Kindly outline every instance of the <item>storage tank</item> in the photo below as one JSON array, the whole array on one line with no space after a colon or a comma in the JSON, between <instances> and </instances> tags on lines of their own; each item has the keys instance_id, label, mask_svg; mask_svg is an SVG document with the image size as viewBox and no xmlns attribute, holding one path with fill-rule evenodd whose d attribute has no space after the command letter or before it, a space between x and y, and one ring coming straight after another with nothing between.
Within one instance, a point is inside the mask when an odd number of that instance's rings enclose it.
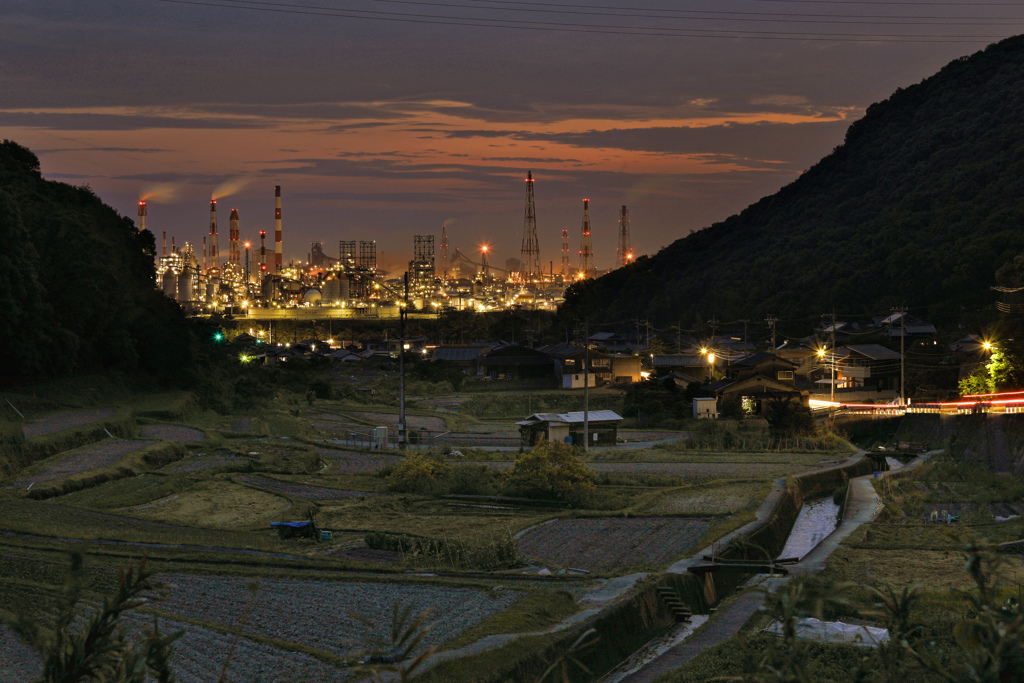
<instances>
[{"instance_id":1,"label":"storage tank","mask_svg":"<svg viewBox=\"0 0 1024 683\"><path fill-rule=\"evenodd\" d=\"M194 300L194 277L193 273L190 269L186 269L178 278L178 296L177 298L180 303L187 303Z\"/></svg>"},{"instance_id":2,"label":"storage tank","mask_svg":"<svg viewBox=\"0 0 1024 683\"><path fill-rule=\"evenodd\" d=\"M320 290L315 288L310 288L305 291L303 295L303 301L306 303L320 303L322 299L322 294Z\"/></svg>"},{"instance_id":3,"label":"storage tank","mask_svg":"<svg viewBox=\"0 0 1024 683\"><path fill-rule=\"evenodd\" d=\"M168 297L172 299L177 299L177 280L176 275L173 270L167 268L162 277L162 285L163 293Z\"/></svg>"},{"instance_id":4,"label":"storage tank","mask_svg":"<svg viewBox=\"0 0 1024 683\"><path fill-rule=\"evenodd\" d=\"M323 300L329 304L334 305L338 303L347 303L350 296L350 283L348 277L344 275L330 275L325 281L323 287Z\"/></svg>"}]
</instances>

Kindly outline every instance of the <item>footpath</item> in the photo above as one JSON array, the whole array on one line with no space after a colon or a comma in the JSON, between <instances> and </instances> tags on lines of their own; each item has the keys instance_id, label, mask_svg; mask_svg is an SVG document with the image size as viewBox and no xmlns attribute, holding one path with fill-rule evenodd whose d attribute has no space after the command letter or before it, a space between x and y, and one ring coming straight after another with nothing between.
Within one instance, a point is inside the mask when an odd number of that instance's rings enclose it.
<instances>
[{"instance_id":1,"label":"footpath","mask_svg":"<svg viewBox=\"0 0 1024 683\"><path fill-rule=\"evenodd\" d=\"M696 635L669 649L636 671L619 680L623 683L648 683L660 676L679 668L705 650L721 643L735 635L764 604L764 591L750 590L716 613ZM843 519L835 530L797 563L789 566L789 576L769 578L760 585L765 589L773 591L794 576L819 573L824 570L827 559L847 537L863 524L873 520L881 508L881 502L871 482L875 475L867 475L850 480L850 493ZM729 536L754 528L769 518L781 495L776 483L758 510L757 519ZM702 552L670 567L669 571L682 572L706 552ZM914 460L907 468L881 473L882 477L920 466L933 454L929 453Z\"/></svg>"}]
</instances>

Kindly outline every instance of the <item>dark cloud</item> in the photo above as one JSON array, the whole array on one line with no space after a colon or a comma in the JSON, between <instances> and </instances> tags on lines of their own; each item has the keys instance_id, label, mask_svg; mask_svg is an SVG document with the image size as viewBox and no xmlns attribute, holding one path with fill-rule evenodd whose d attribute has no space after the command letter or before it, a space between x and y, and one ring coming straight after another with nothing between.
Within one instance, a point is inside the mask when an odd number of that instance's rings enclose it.
<instances>
[{"instance_id":1,"label":"dark cloud","mask_svg":"<svg viewBox=\"0 0 1024 683\"><path fill-rule=\"evenodd\" d=\"M271 120L214 118L188 118L164 116L86 113L12 112L0 111L0 127L17 127L75 131L126 131L152 129L254 129L269 128L275 125Z\"/></svg>"},{"instance_id":2,"label":"dark cloud","mask_svg":"<svg viewBox=\"0 0 1024 683\"><path fill-rule=\"evenodd\" d=\"M173 152L178 150L155 148L112 147L78 147L72 148L42 148L34 150L37 154L74 152L100 152L123 153L145 153L143 154Z\"/></svg>"}]
</instances>

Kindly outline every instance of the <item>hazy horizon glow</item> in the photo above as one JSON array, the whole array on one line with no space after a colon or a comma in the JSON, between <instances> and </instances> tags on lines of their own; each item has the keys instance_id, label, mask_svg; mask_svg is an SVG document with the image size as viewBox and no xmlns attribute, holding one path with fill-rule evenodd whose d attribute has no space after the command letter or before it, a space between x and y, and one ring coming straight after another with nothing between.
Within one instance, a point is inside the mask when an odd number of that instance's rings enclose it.
<instances>
[{"instance_id":1,"label":"hazy horizon glow","mask_svg":"<svg viewBox=\"0 0 1024 683\"><path fill-rule=\"evenodd\" d=\"M634 251L643 255L721 219L791 181L842 141L846 128L874 101L930 75L951 59L984 47L989 38L945 43L842 42L808 38L783 41L581 34L317 17L136 0L38 3L14 0L4 12L10 38L0 48L0 136L30 147L40 158L47 178L88 185L121 213L134 217L138 198L147 197L149 229L200 245L208 227L209 198L215 195L240 211L242 238L258 242L258 230L273 227L273 185L282 185L285 259L305 259L311 241L322 241L327 254L336 254L338 239L376 240L384 267L399 268L411 255L413 234L434 234L439 245L441 225L447 222L450 245L468 252L484 241L493 245L492 263L519 256L526 170L534 172L542 263L560 263L560 231L568 227L572 252L578 248L583 197L589 197L595 257L600 270L614 265L618 208L629 205ZM717 2L650 2L669 11L850 13L852 7L736 0ZM926 31L985 36L1011 34L1015 25L1009 18L1000 25L967 22L927 28L866 28L867 19L842 31L885 34ZM958 17L1013 10L966 3L949 10ZM872 6L871 13L897 16L920 8ZM376 4L333 0L324 6L366 9ZM673 19L585 19L669 25ZM687 26L717 26L708 20L687 19ZM808 31L801 22L780 28Z\"/></svg>"}]
</instances>

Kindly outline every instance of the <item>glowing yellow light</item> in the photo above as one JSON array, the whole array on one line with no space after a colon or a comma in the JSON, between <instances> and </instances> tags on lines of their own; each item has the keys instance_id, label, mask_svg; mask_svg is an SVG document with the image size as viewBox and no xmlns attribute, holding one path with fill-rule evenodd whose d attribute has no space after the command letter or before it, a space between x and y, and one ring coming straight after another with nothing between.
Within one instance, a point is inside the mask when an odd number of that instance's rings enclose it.
<instances>
[{"instance_id":1,"label":"glowing yellow light","mask_svg":"<svg viewBox=\"0 0 1024 683\"><path fill-rule=\"evenodd\" d=\"M988 341L984 341L982 345L983 349L987 351L991 349L992 348L992 344Z\"/></svg>"},{"instance_id":2,"label":"glowing yellow light","mask_svg":"<svg viewBox=\"0 0 1024 683\"><path fill-rule=\"evenodd\" d=\"M708 354L708 360L710 364L713 364L715 360L715 354L712 352Z\"/></svg>"},{"instance_id":3,"label":"glowing yellow light","mask_svg":"<svg viewBox=\"0 0 1024 683\"><path fill-rule=\"evenodd\" d=\"M708 349L706 347L702 347L700 350L700 352L702 355L706 355L708 353Z\"/></svg>"},{"instance_id":4,"label":"glowing yellow light","mask_svg":"<svg viewBox=\"0 0 1024 683\"><path fill-rule=\"evenodd\" d=\"M826 349L822 348L817 351L817 356L818 354L819 358L823 358L826 353Z\"/></svg>"}]
</instances>

